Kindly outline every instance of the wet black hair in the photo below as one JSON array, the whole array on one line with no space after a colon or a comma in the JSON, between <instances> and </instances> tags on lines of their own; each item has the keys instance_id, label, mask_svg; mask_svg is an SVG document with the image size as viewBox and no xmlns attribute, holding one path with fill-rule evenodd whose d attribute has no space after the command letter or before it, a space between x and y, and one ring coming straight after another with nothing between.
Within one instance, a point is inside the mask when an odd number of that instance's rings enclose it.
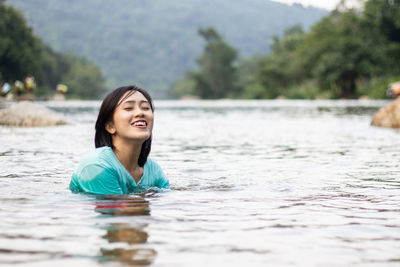
<instances>
[{"instance_id":1,"label":"wet black hair","mask_svg":"<svg viewBox=\"0 0 400 267\"><path fill-rule=\"evenodd\" d=\"M108 94L104 99L100 108L99 112L95 126L95 148L106 146L110 147L114 150L114 146L112 142L112 136L106 129L106 125L113 120L113 117L115 110L120 103L134 93L139 92L146 98L150 105L152 111L154 112L154 108L151 97L147 91L134 85L130 85L117 88ZM151 149L152 135L142 144L142 146L138 161L138 166L143 167L146 162ZM121 98L126 94L126 95L123 99ZM129 92L128 94L125 93Z\"/></svg>"}]
</instances>

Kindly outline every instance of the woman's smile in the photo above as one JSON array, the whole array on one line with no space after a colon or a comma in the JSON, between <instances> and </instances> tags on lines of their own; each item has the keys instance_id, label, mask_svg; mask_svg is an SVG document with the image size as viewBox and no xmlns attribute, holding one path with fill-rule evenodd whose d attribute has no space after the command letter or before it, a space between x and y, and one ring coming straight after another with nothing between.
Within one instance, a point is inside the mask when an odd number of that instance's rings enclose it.
<instances>
[{"instance_id":1,"label":"woman's smile","mask_svg":"<svg viewBox=\"0 0 400 267\"><path fill-rule=\"evenodd\" d=\"M147 128L147 121L145 120L138 120L134 121L131 125L138 128L145 129Z\"/></svg>"}]
</instances>

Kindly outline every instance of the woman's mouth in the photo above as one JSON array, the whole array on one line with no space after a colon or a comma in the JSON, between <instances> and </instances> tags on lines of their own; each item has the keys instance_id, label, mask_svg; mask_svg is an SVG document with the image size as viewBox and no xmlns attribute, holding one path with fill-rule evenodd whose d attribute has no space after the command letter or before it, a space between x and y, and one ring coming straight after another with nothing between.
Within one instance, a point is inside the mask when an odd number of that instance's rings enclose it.
<instances>
[{"instance_id":1,"label":"woman's mouth","mask_svg":"<svg viewBox=\"0 0 400 267\"><path fill-rule=\"evenodd\" d=\"M143 120L137 120L139 121L135 121L133 124L132 122L132 126L142 128L146 128L147 126L147 122Z\"/></svg>"}]
</instances>

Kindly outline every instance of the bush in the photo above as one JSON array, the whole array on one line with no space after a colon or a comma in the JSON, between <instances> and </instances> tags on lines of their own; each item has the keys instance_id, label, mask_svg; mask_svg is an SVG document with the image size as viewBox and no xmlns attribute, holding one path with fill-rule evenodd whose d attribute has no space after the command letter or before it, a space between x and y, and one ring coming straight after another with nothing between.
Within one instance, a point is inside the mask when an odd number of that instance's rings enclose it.
<instances>
[{"instance_id":1,"label":"bush","mask_svg":"<svg viewBox=\"0 0 400 267\"><path fill-rule=\"evenodd\" d=\"M388 77L376 77L366 80L368 79L358 81L357 85L358 89L358 94L361 95L365 95L373 99L385 99L389 97L386 94L387 89L389 84L398 81L400 81L400 76L390 76Z\"/></svg>"},{"instance_id":2,"label":"bush","mask_svg":"<svg viewBox=\"0 0 400 267\"><path fill-rule=\"evenodd\" d=\"M308 81L300 85L290 87L284 95L286 98L291 99L308 99L325 98L326 96L321 97L322 93L317 84L315 81Z\"/></svg>"}]
</instances>

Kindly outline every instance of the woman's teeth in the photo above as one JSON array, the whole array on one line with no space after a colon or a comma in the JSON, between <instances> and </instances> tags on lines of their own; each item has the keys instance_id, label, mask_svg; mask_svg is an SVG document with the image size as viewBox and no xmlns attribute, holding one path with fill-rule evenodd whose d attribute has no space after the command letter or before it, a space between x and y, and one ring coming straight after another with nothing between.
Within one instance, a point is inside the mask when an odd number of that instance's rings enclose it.
<instances>
[{"instance_id":1,"label":"woman's teeth","mask_svg":"<svg viewBox=\"0 0 400 267\"><path fill-rule=\"evenodd\" d=\"M134 125L135 126L145 126L148 124L146 122L142 121L137 121L139 122L135 122Z\"/></svg>"}]
</instances>

